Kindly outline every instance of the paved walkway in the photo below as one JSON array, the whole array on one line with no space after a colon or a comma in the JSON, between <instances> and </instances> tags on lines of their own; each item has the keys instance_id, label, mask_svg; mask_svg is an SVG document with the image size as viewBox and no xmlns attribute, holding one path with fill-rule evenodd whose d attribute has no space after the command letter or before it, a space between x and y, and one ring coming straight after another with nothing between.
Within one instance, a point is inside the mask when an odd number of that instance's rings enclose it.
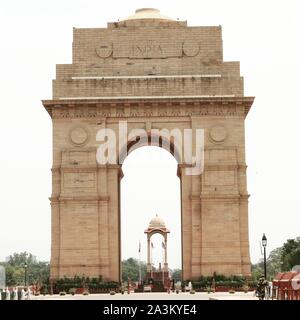
<instances>
[{"instance_id":1,"label":"paved walkway","mask_svg":"<svg viewBox=\"0 0 300 320\"><path fill-rule=\"evenodd\" d=\"M55 295L51 296L49 295L31 296L31 300L259 300L255 297L253 292L244 293L242 292L238 292L234 294L230 294L227 292L210 293L198 292L194 294L186 293L178 293L180 294L172 293L169 294L165 293L133 293L129 294L125 293L124 295L120 294L111 295L109 294L91 294L87 296L79 295L80 294L72 296L73 295L68 294L64 296Z\"/></svg>"}]
</instances>

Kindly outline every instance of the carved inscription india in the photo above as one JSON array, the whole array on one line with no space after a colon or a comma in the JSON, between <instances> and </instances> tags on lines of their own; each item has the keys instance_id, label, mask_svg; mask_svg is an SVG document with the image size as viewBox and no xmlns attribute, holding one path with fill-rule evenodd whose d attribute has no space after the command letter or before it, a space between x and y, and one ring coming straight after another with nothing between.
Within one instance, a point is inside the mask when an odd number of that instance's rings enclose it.
<instances>
[{"instance_id":1,"label":"carved inscription india","mask_svg":"<svg viewBox=\"0 0 300 320\"><path fill-rule=\"evenodd\" d=\"M147 59L154 58L158 59L175 57L190 56L194 56L198 55L200 50L200 44L194 41L187 41L183 42L179 41L173 41L167 40L163 42L159 42L154 40L141 40L133 42L131 41L119 43L120 42L108 43L102 43L97 46L96 51L97 55L102 58L111 58L109 57L118 58L141 59Z\"/></svg>"}]
</instances>

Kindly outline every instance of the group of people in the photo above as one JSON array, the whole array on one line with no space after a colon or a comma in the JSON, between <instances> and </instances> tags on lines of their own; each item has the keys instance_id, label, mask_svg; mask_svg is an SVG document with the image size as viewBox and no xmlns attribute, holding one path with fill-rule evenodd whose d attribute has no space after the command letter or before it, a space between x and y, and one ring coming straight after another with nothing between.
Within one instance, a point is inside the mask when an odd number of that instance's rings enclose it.
<instances>
[{"instance_id":1,"label":"group of people","mask_svg":"<svg viewBox=\"0 0 300 320\"><path fill-rule=\"evenodd\" d=\"M12 291L11 292L7 286L5 290L4 289L5 296L5 300L19 300L19 292L17 287L14 287ZM31 291L30 288L22 288L20 292L20 300L29 300L31 295ZM2 294L0 297L1 300L2 296Z\"/></svg>"}]
</instances>

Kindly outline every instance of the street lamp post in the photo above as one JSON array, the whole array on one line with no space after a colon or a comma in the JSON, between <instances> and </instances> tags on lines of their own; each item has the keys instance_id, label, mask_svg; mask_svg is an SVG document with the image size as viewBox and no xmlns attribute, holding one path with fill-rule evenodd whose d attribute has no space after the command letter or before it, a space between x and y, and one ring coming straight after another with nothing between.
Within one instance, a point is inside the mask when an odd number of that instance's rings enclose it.
<instances>
[{"instance_id":1,"label":"street lamp post","mask_svg":"<svg viewBox=\"0 0 300 320\"><path fill-rule=\"evenodd\" d=\"M25 262L24 267L25 271L24 280L25 288L27 285L27 270L28 266L27 262Z\"/></svg>"},{"instance_id":2,"label":"street lamp post","mask_svg":"<svg viewBox=\"0 0 300 320\"><path fill-rule=\"evenodd\" d=\"M262 245L264 249L264 277L266 281L267 278L267 270L266 257L266 253L267 239L265 235L266 234L263 234L262 241Z\"/></svg>"}]
</instances>

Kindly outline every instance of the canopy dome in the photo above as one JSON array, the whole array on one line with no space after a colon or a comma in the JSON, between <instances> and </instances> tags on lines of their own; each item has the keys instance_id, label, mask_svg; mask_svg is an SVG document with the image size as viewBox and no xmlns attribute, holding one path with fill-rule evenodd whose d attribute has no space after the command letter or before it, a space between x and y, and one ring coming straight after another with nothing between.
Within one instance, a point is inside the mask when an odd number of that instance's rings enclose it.
<instances>
[{"instance_id":1,"label":"canopy dome","mask_svg":"<svg viewBox=\"0 0 300 320\"><path fill-rule=\"evenodd\" d=\"M162 229L166 228L166 226L164 220L157 215L153 218L152 218L149 224L149 230L150 228L153 229Z\"/></svg>"}]
</instances>

